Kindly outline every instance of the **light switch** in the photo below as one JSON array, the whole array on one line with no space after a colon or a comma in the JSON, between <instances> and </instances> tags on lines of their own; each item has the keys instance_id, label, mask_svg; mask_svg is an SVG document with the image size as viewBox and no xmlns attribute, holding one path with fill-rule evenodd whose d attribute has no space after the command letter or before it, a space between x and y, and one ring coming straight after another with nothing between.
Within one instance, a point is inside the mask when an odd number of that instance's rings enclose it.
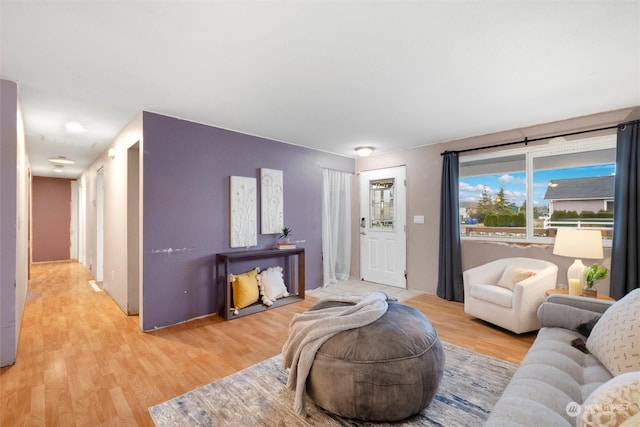
<instances>
[{"instance_id":1,"label":"light switch","mask_svg":"<svg viewBox=\"0 0 640 427\"><path fill-rule=\"evenodd\" d=\"M424 216L422 215L418 215L414 216L414 224L424 224Z\"/></svg>"}]
</instances>

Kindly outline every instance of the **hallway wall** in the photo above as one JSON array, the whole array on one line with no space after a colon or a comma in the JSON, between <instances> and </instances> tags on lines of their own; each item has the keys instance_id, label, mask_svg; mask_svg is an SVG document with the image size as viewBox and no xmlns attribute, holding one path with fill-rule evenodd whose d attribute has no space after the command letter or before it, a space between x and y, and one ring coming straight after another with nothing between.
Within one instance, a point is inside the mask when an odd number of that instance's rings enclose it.
<instances>
[{"instance_id":1,"label":"hallway wall","mask_svg":"<svg viewBox=\"0 0 640 427\"><path fill-rule=\"evenodd\" d=\"M24 128L16 83L6 80L0 80L0 195L0 268L0 366L6 366L15 363L18 342L27 292L28 260L28 247L29 169L26 151Z\"/></svg>"},{"instance_id":2,"label":"hallway wall","mask_svg":"<svg viewBox=\"0 0 640 427\"><path fill-rule=\"evenodd\" d=\"M137 294L140 289L135 289L136 296L131 297L128 279L128 259L129 255L127 238L128 222L127 214L128 200L128 148L142 139L142 113L134 117L100 156L84 171L79 179L80 194L79 199L84 201L79 207L83 212L86 232L85 237L86 244L83 264L95 278L98 269L97 226L97 173L101 170L104 178L103 245L103 287L125 314L138 314ZM114 150L113 158L108 157L110 148Z\"/></svg>"}]
</instances>

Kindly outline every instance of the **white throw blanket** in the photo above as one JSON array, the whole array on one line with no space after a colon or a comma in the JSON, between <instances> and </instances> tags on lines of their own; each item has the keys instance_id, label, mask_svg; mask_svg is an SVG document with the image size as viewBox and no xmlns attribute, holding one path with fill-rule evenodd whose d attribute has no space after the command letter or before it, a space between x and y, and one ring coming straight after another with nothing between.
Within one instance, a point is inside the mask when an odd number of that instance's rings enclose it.
<instances>
[{"instance_id":1,"label":"white throw blanket","mask_svg":"<svg viewBox=\"0 0 640 427\"><path fill-rule=\"evenodd\" d=\"M383 292L373 292L365 296L341 296L325 298L321 302L331 301L349 303L353 305L325 308L308 311L294 316L289 327L289 336L283 347L283 368L291 368L286 386L295 391L294 409L300 416L305 416L305 384L317 351L328 339L340 332L361 327L369 324L380 318L387 311L388 305L387 301L397 300Z\"/></svg>"}]
</instances>

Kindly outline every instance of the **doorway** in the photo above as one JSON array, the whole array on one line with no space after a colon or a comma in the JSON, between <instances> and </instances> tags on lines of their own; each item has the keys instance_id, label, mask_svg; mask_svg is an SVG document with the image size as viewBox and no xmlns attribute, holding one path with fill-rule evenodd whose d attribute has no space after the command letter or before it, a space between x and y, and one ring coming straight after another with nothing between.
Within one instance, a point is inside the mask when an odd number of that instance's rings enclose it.
<instances>
[{"instance_id":1,"label":"doorway","mask_svg":"<svg viewBox=\"0 0 640 427\"><path fill-rule=\"evenodd\" d=\"M406 288L406 166L367 171L360 173L360 276L362 280L403 288Z\"/></svg>"}]
</instances>

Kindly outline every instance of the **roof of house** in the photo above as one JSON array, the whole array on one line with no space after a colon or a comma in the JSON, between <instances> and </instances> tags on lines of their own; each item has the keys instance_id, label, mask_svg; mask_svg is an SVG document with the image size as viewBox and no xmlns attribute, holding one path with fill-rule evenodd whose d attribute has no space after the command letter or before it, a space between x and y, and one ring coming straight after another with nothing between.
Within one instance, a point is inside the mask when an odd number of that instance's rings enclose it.
<instances>
[{"instance_id":1,"label":"roof of house","mask_svg":"<svg viewBox=\"0 0 640 427\"><path fill-rule=\"evenodd\" d=\"M599 177L595 177L551 180L547 189L544 199L549 200L589 199L611 199L614 195L614 176L603 176Z\"/></svg>"}]
</instances>

